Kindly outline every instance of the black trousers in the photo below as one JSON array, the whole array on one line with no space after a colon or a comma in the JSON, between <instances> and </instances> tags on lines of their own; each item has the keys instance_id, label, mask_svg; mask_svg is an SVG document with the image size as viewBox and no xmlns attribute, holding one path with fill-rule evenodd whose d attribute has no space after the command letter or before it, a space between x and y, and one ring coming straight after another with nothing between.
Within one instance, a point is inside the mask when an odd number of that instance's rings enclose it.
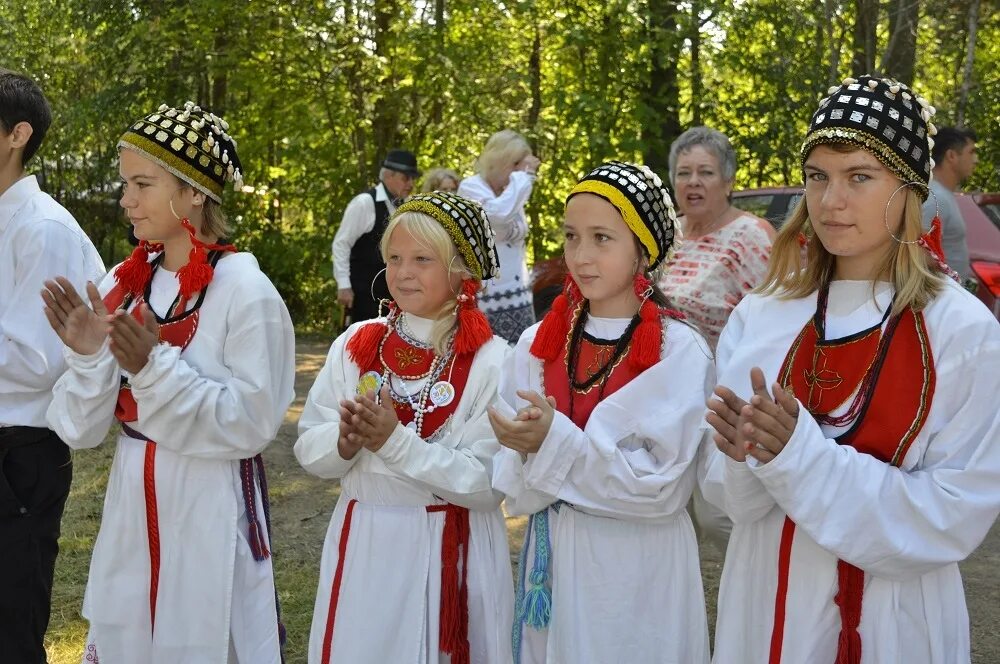
<instances>
[{"instance_id":1,"label":"black trousers","mask_svg":"<svg viewBox=\"0 0 1000 664\"><path fill-rule=\"evenodd\" d=\"M49 619L54 568L57 555L61 518L72 480L72 462L69 448L51 430L31 427L0 428L0 661L21 664L45 664L47 660L43 642Z\"/></svg>"}]
</instances>

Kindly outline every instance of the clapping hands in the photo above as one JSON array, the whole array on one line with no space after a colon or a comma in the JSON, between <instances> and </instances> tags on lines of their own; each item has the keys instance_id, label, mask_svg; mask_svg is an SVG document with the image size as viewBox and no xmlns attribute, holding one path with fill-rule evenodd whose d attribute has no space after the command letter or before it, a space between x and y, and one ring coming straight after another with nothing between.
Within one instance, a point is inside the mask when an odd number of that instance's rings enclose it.
<instances>
[{"instance_id":1,"label":"clapping hands","mask_svg":"<svg viewBox=\"0 0 1000 664\"><path fill-rule=\"evenodd\" d=\"M799 407L797 401L775 382L772 386L774 398L768 393L765 377L761 369L754 367L750 373L751 385L754 393L749 403L741 399L730 389L721 385L717 386L714 393L716 398L709 401L707 405L709 409L706 419L715 430L713 438L719 450L734 460L742 462L749 456L764 464L774 459L786 446L796 425Z\"/></svg>"},{"instance_id":2,"label":"clapping hands","mask_svg":"<svg viewBox=\"0 0 1000 664\"><path fill-rule=\"evenodd\" d=\"M382 384L377 400L375 391L369 391L353 400L349 399L340 400L340 419L338 449L340 456L346 460L352 459L363 448L375 453L383 446L399 423L389 392L388 384Z\"/></svg>"}]
</instances>

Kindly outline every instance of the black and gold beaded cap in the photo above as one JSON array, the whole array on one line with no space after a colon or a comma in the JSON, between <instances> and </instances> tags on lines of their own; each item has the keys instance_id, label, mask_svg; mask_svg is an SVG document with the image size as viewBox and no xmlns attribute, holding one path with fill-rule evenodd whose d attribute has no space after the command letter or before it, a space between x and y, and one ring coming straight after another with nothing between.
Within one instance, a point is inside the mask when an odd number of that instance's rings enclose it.
<instances>
[{"instance_id":1,"label":"black and gold beaded cap","mask_svg":"<svg viewBox=\"0 0 1000 664\"><path fill-rule=\"evenodd\" d=\"M864 75L857 78L847 78L841 85L831 87L812 117L809 129L801 149L801 161L803 165L813 147L827 143L848 143L870 152L905 183L916 183L921 197L926 200L934 162L930 154L936 129L930 121L936 110L926 100L895 80Z\"/></svg>"},{"instance_id":2,"label":"black and gold beaded cap","mask_svg":"<svg viewBox=\"0 0 1000 664\"><path fill-rule=\"evenodd\" d=\"M610 161L599 166L581 179L568 196L567 201L578 193L589 193L602 197L617 208L632 232L636 235L648 254L647 271L654 270L667 256L673 245L677 220L674 206L669 191L658 175L645 165L638 165L617 161Z\"/></svg>"},{"instance_id":3,"label":"black and gold beaded cap","mask_svg":"<svg viewBox=\"0 0 1000 664\"><path fill-rule=\"evenodd\" d=\"M480 204L450 192L439 191L414 195L396 209L393 218L407 212L418 212L428 215L442 225L456 246L466 265L477 280L496 278L500 273L499 259L495 245L494 233L487 216Z\"/></svg>"},{"instance_id":4,"label":"black and gold beaded cap","mask_svg":"<svg viewBox=\"0 0 1000 664\"><path fill-rule=\"evenodd\" d=\"M164 104L155 112L134 123L120 138L117 147L132 149L149 158L220 204L225 182L233 182L236 188L242 187L242 167L236 149L236 141L228 134L229 126L225 120L189 101L181 108L173 108Z\"/></svg>"}]
</instances>

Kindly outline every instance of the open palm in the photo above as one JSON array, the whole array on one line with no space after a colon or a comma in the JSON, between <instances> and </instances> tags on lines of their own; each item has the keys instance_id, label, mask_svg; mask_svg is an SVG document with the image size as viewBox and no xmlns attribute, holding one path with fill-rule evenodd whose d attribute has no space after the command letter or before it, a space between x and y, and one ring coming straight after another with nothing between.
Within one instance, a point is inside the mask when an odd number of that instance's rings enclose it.
<instances>
[{"instance_id":1,"label":"open palm","mask_svg":"<svg viewBox=\"0 0 1000 664\"><path fill-rule=\"evenodd\" d=\"M78 354L87 355L96 353L101 347L107 337L108 319L106 308L95 285L88 282L87 293L89 304L84 302L71 283L65 277L58 277L53 281L46 281L42 296L45 303L45 314L50 324L64 344Z\"/></svg>"}]
</instances>

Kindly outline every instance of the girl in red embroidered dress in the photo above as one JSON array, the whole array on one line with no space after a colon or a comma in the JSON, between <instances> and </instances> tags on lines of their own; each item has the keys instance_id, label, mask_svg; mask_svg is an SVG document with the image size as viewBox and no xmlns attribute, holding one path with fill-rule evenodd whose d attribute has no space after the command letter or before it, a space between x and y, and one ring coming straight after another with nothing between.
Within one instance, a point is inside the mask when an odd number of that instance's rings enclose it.
<instances>
[{"instance_id":1,"label":"girl in red embroidered dress","mask_svg":"<svg viewBox=\"0 0 1000 664\"><path fill-rule=\"evenodd\" d=\"M531 515L521 556L512 636L515 662L707 662L710 655L695 532L685 507L695 486L703 401L715 379L710 352L703 338L669 309L650 278L672 247L675 218L671 198L657 175L645 167L610 161L580 180L567 201L564 225L569 280L544 321L523 333L503 380L504 408L491 411L491 423L502 449L497 458L493 484L507 494L507 513Z\"/></svg>"},{"instance_id":2,"label":"girl in red embroidered dress","mask_svg":"<svg viewBox=\"0 0 1000 664\"><path fill-rule=\"evenodd\" d=\"M977 547L1000 510L1000 418L993 402L1000 391L1000 330L989 312L950 278L934 233L921 235L921 204L928 194L934 129L930 104L896 81L865 76L832 88L815 113L801 153L806 196L776 240L765 285L739 304L722 334L718 348L719 383L707 415L717 449L707 461L705 496L728 512L734 523L720 590L715 657L721 662L874 664L884 662L969 663L970 656L968 618L957 564ZM800 269L800 235L808 238L806 265Z\"/></svg>"},{"instance_id":3,"label":"girl in red embroidered dress","mask_svg":"<svg viewBox=\"0 0 1000 664\"><path fill-rule=\"evenodd\" d=\"M509 629L512 602L506 533L497 494L490 485L491 460L498 447L490 434L485 408L496 399L498 377L509 348L494 335L475 301L482 280L496 275L498 267L490 225L479 205L446 191L416 195L398 208L383 237L382 248L392 300L386 317L352 326L334 344L303 410L295 453L303 468L321 477L341 480L341 493L325 541L309 647L309 663L434 662L504 664L510 661Z\"/></svg>"},{"instance_id":4,"label":"girl in red embroidered dress","mask_svg":"<svg viewBox=\"0 0 1000 664\"><path fill-rule=\"evenodd\" d=\"M105 663L174 661L280 663L282 636L271 563L267 495L260 453L273 438L293 397L294 339L290 318L278 293L252 257L220 239L228 231L220 207L225 183L241 183L240 162L226 122L190 102L179 108L162 107L133 124L119 141L122 201L140 243L135 252L100 283L87 285L87 302L64 281L49 283L43 295L49 320L68 347L68 370L56 384L48 420L72 448L94 447L103 441L114 418L122 424L82 610L90 625L85 656Z\"/></svg>"}]
</instances>

